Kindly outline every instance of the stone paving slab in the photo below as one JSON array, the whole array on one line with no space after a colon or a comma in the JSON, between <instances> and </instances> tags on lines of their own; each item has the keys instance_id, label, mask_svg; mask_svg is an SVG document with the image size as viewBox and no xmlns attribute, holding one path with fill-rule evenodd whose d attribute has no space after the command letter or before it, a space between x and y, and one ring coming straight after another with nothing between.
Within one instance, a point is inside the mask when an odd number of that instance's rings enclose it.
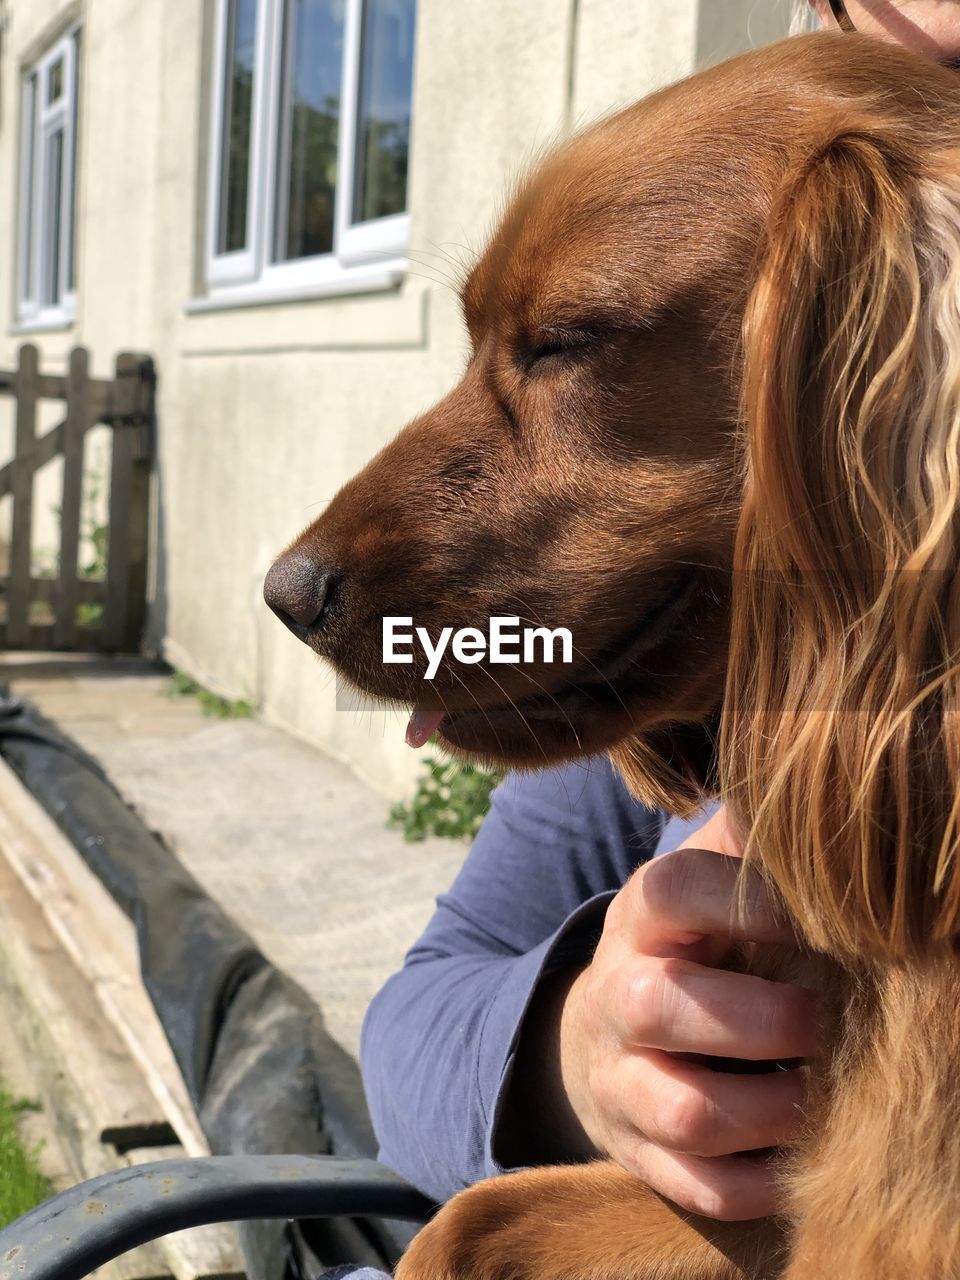
<instances>
[{"instance_id":1,"label":"stone paving slab","mask_svg":"<svg viewBox=\"0 0 960 1280\"><path fill-rule=\"evenodd\" d=\"M404 952L430 918L434 897L448 886L466 854L464 844L439 839L411 845L385 826L389 804L331 757L256 720L218 720L205 717L194 698L169 698L170 677L137 659L50 658L0 653L0 680L31 701L101 763L120 791L150 828L160 833L192 873L235 920L251 934L271 961L297 979L317 1001L336 1040L356 1056L363 1011L385 978L400 965Z\"/></svg>"}]
</instances>

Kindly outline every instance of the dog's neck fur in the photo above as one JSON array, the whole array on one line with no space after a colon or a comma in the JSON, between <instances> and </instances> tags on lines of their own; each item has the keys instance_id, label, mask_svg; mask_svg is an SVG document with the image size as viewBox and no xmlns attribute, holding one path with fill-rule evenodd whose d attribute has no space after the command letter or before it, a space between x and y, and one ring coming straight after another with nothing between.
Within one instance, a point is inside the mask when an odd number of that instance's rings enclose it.
<instances>
[{"instance_id":1,"label":"dog's neck fur","mask_svg":"<svg viewBox=\"0 0 960 1280\"><path fill-rule=\"evenodd\" d=\"M798 1227L786 1280L910 1280L954 1280L960 1273L960 1099L956 1082L960 1052L960 1007L957 1000L959 960L951 947L939 956L847 979L847 1005L831 1015L840 1022L839 1053L814 1071L812 1114L818 1127L802 1148L791 1176L791 1205ZM854 1149L870 1155L851 1170L849 1152ZM837 990L836 980L821 987Z\"/></svg>"}]
</instances>

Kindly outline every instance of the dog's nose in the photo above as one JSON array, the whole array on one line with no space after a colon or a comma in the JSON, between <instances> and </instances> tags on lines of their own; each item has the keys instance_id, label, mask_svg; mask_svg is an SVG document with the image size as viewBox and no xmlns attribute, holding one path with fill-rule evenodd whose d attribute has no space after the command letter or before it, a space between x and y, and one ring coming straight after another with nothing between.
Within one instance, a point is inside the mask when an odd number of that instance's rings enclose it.
<instances>
[{"instance_id":1,"label":"dog's nose","mask_svg":"<svg viewBox=\"0 0 960 1280\"><path fill-rule=\"evenodd\" d=\"M335 575L318 564L301 550L293 550L280 557L273 565L265 578L263 592L266 603L277 616L302 641L319 625L330 601Z\"/></svg>"}]
</instances>

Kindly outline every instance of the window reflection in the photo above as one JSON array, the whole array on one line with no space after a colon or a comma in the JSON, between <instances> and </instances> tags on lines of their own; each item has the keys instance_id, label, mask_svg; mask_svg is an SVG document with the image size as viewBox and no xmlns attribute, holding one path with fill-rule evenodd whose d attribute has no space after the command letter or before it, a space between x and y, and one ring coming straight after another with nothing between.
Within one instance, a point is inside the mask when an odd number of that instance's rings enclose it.
<instances>
[{"instance_id":1,"label":"window reflection","mask_svg":"<svg viewBox=\"0 0 960 1280\"><path fill-rule=\"evenodd\" d=\"M333 250L344 25L344 0L288 0L285 30L281 108L280 162L278 169L275 255L281 261L329 253Z\"/></svg>"},{"instance_id":2,"label":"window reflection","mask_svg":"<svg viewBox=\"0 0 960 1280\"><path fill-rule=\"evenodd\" d=\"M62 96L64 87L64 62L61 57L49 68L47 84L47 106L52 105Z\"/></svg>"},{"instance_id":3,"label":"window reflection","mask_svg":"<svg viewBox=\"0 0 960 1280\"><path fill-rule=\"evenodd\" d=\"M257 0L229 0L227 19L224 115L226 125L223 136L221 213L217 252L226 253L245 249L247 242L247 219L256 41Z\"/></svg>"},{"instance_id":4,"label":"window reflection","mask_svg":"<svg viewBox=\"0 0 960 1280\"><path fill-rule=\"evenodd\" d=\"M403 212L406 208L406 198L412 86L416 0L364 0L361 69L359 92L357 151L351 221L355 223Z\"/></svg>"},{"instance_id":5,"label":"window reflection","mask_svg":"<svg viewBox=\"0 0 960 1280\"><path fill-rule=\"evenodd\" d=\"M34 298L34 221L36 130L38 75L34 73L28 78L24 105L25 121L22 181L24 207L22 260L23 264L22 297Z\"/></svg>"},{"instance_id":6,"label":"window reflection","mask_svg":"<svg viewBox=\"0 0 960 1280\"><path fill-rule=\"evenodd\" d=\"M62 260L61 249L63 190L63 168L64 134L62 128L57 130L46 140L45 155L46 173L45 188L48 205L46 212L46 225L48 229L48 240L45 247L48 258L45 274L45 295L41 301L47 305L55 305L60 301L61 293L60 273Z\"/></svg>"}]
</instances>

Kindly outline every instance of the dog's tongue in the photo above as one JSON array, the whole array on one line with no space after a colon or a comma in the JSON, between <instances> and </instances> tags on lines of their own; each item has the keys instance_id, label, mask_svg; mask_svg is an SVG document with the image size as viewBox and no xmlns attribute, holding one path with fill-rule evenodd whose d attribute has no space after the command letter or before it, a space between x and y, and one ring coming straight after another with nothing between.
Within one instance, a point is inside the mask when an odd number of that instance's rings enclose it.
<instances>
[{"instance_id":1,"label":"dog's tongue","mask_svg":"<svg viewBox=\"0 0 960 1280\"><path fill-rule=\"evenodd\" d=\"M444 716L444 711L428 711L415 708L411 716L406 729L405 740L407 745L415 749L422 747L427 742L437 729Z\"/></svg>"}]
</instances>

